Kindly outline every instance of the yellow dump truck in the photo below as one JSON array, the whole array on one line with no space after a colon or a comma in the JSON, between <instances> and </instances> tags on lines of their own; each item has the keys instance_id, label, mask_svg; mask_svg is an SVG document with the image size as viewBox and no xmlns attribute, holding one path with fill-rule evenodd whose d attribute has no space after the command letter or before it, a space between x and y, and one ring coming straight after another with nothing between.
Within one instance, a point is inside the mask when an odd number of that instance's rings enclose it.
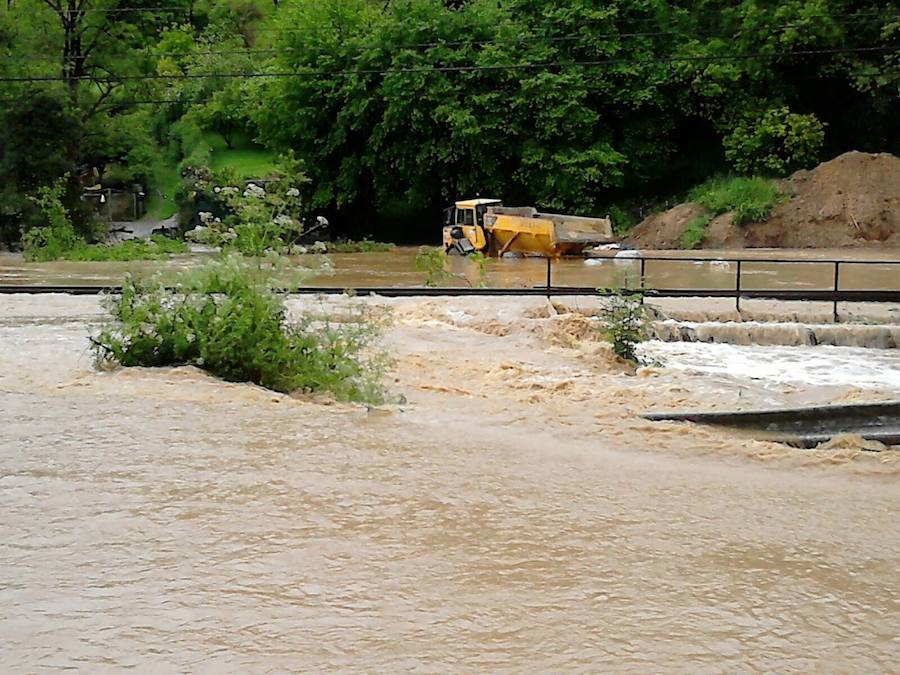
<instances>
[{"instance_id":1,"label":"yellow dump truck","mask_svg":"<svg viewBox=\"0 0 900 675\"><path fill-rule=\"evenodd\" d=\"M471 199L457 202L444 211L443 243L446 252L467 255L476 251L498 257L506 253L530 254L551 257L580 254L586 247L614 241L610 218L594 218L538 212L534 207L504 207L498 199Z\"/></svg>"}]
</instances>

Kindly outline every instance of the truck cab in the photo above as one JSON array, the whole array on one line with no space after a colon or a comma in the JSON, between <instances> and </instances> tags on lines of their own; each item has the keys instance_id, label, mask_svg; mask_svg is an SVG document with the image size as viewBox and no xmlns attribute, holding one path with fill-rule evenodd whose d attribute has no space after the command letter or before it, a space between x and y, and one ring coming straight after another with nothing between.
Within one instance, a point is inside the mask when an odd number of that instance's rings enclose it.
<instances>
[{"instance_id":1,"label":"truck cab","mask_svg":"<svg viewBox=\"0 0 900 675\"><path fill-rule=\"evenodd\" d=\"M488 236L485 230L484 216L490 206L502 206L502 200L481 198L459 201L444 210L443 227L443 243L445 252L466 255L475 251L485 251L489 246Z\"/></svg>"}]
</instances>

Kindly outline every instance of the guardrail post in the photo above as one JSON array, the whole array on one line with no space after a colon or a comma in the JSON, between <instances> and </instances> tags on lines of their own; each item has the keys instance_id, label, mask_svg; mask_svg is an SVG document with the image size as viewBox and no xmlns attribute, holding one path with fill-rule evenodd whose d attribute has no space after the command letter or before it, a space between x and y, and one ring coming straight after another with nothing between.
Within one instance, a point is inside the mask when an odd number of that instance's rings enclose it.
<instances>
[{"instance_id":1,"label":"guardrail post","mask_svg":"<svg viewBox=\"0 0 900 675\"><path fill-rule=\"evenodd\" d=\"M640 304L643 305L645 300L645 296L644 291L646 287L645 282L645 265L646 261L643 255L640 259L640 276L639 283L641 291L640 296Z\"/></svg>"},{"instance_id":2,"label":"guardrail post","mask_svg":"<svg viewBox=\"0 0 900 675\"><path fill-rule=\"evenodd\" d=\"M547 256L546 282L547 296L550 297L551 279L551 272L552 260L550 256Z\"/></svg>"},{"instance_id":3,"label":"guardrail post","mask_svg":"<svg viewBox=\"0 0 900 675\"><path fill-rule=\"evenodd\" d=\"M736 297L736 310L740 315L740 302L741 280L742 261L737 259L736 280L735 287Z\"/></svg>"},{"instance_id":4,"label":"guardrail post","mask_svg":"<svg viewBox=\"0 0 900 675\"><path fill-rule=\"evenodd\" d=\"M837 324L839 320L838 311L838 299L839 275L840 261L834 261L834 277L833 288L834 292L833 305L833 322Z\"/></svg>"}]
</instances>

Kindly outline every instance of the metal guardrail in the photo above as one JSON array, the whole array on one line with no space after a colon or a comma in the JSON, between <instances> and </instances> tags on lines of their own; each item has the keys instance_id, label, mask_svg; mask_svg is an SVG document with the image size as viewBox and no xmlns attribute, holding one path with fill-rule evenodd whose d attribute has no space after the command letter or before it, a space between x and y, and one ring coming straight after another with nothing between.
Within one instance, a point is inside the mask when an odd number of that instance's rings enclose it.
<instances>
[{"instance_id":1,"label":"metal guardrail","mask_svg":"<svg viewBox=\"0 0 900 675\"><path fill-rule=\"evenodd\" d=\"M340 294L351 292L357 295L377 295L386 297L487 296L566 296L607 295L622 293L662 298L673 297L733 298L739 311L741 299L767 299L797 301L816 301L833 303L833 321L838 322L838 302L900 302L900 289L845 290L840 287L842 267L850 265L880 265L897 266L900 273L900 260L823 260L756 258L751 259L649 256L637 257L599 257L594 260L633 263L639 266L639 275L633 288L607 289L590 286L553 286L553 259L547 258L545 285L521 288L500 287L482 288L458 287L445 288L429 287L318 287L306 286L287 290L295 294ZM735 267L734 280L731 288L652 288L647 282L649 265L658 261L692 263L730 263ZM746 289L743 284L746 267L753 264L779 264L830 265L833 269L831 288L817 290L784 288L772 289ZM0 284L0 294L42 294L59 293L75 295L94 295L120 292L121 286L75 285L28 285Z\"/></svg>"},{"instance_id":2,"label":"metal guardrail","mask_svg":"<svg viewBox=\"0 0 900 675\"><path fill-rule=\"evenodd\" d=\"M740 311L741 298L754 299L758 298L808 301L827 301L833 304L833 319L836 324L839 320L838 302L900 302L900 289L844 290L840 288L841 267L851 265L879 265L900 266L900 260L799 259L759 258L726 258L658 256L601 256L592 260L639 263L639 288L646 296L669 297L730 297L735 299L736 310ZM647 282L647 264L658 261L716 264L726 263L735 267L733 289L649 289ZM780 264L827 265L833 268L832 289L811 290L799 289L747 289L742 287L743 276L746 266L756 264ZM552 287L552 259L547 258L546 287Z\"/></svg>"}]
</instances>

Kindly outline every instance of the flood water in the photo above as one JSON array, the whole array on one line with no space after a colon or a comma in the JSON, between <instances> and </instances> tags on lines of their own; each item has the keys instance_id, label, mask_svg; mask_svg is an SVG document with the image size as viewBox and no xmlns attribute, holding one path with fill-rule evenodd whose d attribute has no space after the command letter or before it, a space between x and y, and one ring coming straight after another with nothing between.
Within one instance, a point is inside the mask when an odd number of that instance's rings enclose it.
<instances>
[{"instance_id":1,"label":"flood water","mask_svg":"<svg viewBox=\"0 0 900 675\"><path fill-rule=\"evenodd\" d=\"M734 289L738 263L727 261L741 258L741 287L746 290L781 288L824 290L834 288L834 259L851 261L841 265L839 283L842 290L900 290L900 265L872 263L876 261L900 261L900 249L780 250L751 249L740 251L647 251L643 255L672 258L676 260L648 260L644 263L645 283L650 288ZM20 255L0 253L0 284L89 285L116 285L126 272L152 273L159 270L168 273L189 267L210 257L201 253L179 256L164 262L91 263L82 262L24 263ZM326 257L330 266L310 278L308 285L339 288L413 286L422 285L426 276L415 268L416 247L399 247L389 252L358 254L332 254ZM538 258L492 260L481 279L477 266L465 258L449 256L447 268L451 275L439 282L441 286L531 287L546 284L547 260ZM552 262L551 283L559 286L610 287L634 282L640 276L641 260L603 256L594 259L566 258ZM297 267L317 265L323 260L313 256L294 257ZM769 260L802 260L806 263L787 265Z\"/></svg>"},{"instance_id":2,"label":"flood water","mask_svg":"<svg viewBox=\"0 0 900 675\"><path fill-rule=\"evenodd\" d=\"M409 401L381 412L344 404L325 405L217 381L189 368L93 372L86 338L104 316L95 297L0 296L0 641L0 670L10 673L70 669L92 672L571 672L890 672L900 663L899 466L894 454L801 452L691 426L643 423L637 414L653 407L738 406L900 397L894 353L875 354L861 391L851 377L828 379L829 364L803 359L822 351L795 349L789 353L808 368L728 374L721 347L737 350L746 365L762 355L726 345L652 346L662 364L632 377L619 372L573 318L548 316L542 299L386 300L396 319L385 339L396 359L391 388ZM862 350L831 351L848 374ZM112 272L95 266L79 279L112 279ZM370 262L383 280L400 281L384 266Z\"/></svg>"}]
</instances>

